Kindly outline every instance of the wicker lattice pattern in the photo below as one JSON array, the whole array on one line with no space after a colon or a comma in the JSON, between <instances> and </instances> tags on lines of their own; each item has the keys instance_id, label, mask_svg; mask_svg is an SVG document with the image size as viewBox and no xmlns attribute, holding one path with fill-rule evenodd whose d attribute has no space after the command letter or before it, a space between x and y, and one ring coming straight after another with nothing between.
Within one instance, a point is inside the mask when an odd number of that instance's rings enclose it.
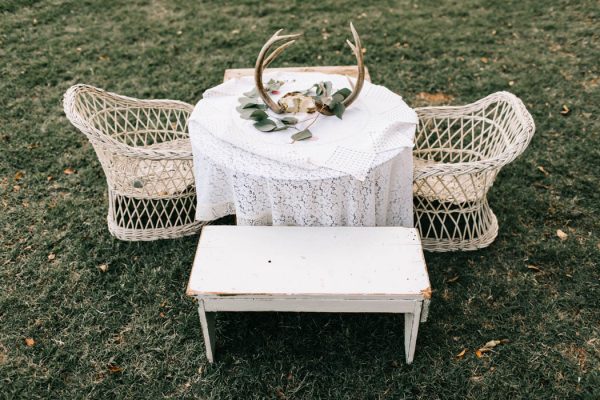
<instances>
[{"instance_id":1,"label":"wicker lattice pattern","mask_svg":"<svg viewBox=\"0 0 600 400\"><path fill-rule=\"evenodd\" d=\"M415 170L413 183L415 223L421 234L424 248L431 251L473 250L488 246L496 238L498 231L497 219L489 206L486 195L501 167L512 161L524 151L534 134L535 126L532 118L521 101L509 92L498 92L469 105L456 107L428 107L416 109L420 119L414 154Z\"/></svg>"},{"instance_id":2,"label":"wicker lattice pattern","mask_svg":"<svg viewBox=\"0 0 600 400\"><path fill-rule=\"evenodd\" d=\"M119 239L134 241L174 238L197 233L204 223L195 220L196 196L194 182L191 147L188 136L187 121L193 107L187 103L171 100L140 100L111 93L86 85L75 85L66 92L64 99L64 110L71 123L87 136L94 148L106 175L109 196L108 225L110 233Z\"/></svg>"}]
</instances>

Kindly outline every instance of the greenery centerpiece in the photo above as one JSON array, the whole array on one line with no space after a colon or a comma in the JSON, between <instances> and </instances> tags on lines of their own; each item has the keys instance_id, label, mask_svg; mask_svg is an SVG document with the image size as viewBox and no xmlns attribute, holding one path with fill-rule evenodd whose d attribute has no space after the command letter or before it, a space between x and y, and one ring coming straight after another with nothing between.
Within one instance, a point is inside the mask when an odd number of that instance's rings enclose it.
<instances>
[{"instance_id":1,"label":"greenery centerpiece","mask_svg":"<svg viewBox=\"0 0 600 400\"><path fill-rule=\"evenodd\" d=\"M308 139L313 136L309 129L316 121L320 115L331 116L336 116L341 119L347 107L355 101L361 91L365 77L365 71L361 41L352 23L350 25L354 41L346 41L356 58L358 70L357 79L353 86L351 82L352 89L344 88L333 92L331 81L324 81L316 83L306 90L286 93L276 103L269 94L279 94L279 90L285 82L271 79L265 86L262 81L263 72L285 49L294 43L299 34L281 35L282 29L278 30L265 44L258 55L255 67L255 88L239 99L240 104L237 108L242 118L254 120L254 127L263 132L270 132L286 130L291 128L299 130L290 137L295 141ZM301 130L295 126L304 121L300 121L294 116L274 117L267 114L267 108L276 114L318 113L314 118L308 120L309 124ZM275 43L291 38L271 52L271 48Z\"/></svg>"},{"instance_id":2,"label":"greenery centerpiece","mask_svg":"<svg viewBox=\"0 0 600 400\"><path fill-rule=\"evenodd\" d=\"M341 119L345 110L344 100L353 92L346 87L332 93L332 84L329 80L315 84L303 92L289 92L279 100L285 113L296 113L316 114L314 117L301 121L295 116L286 116L282 117L270 116L267 112L267 105L260 98L256 87L239 98L239 104L237 108L241 118L255 121L254 127L263 132L272 132L293 129L298 131L291 136L293 141L305 140L313 136L309 128L314 124L321 114L320 110L327 106L336 117ZM271 94L279 95L279 89L284 85L284 81L271 79L265 86L265 90ZM310 122L304 129L300 129L296 126L306 122Z\"/></svg>"}]
</instances>

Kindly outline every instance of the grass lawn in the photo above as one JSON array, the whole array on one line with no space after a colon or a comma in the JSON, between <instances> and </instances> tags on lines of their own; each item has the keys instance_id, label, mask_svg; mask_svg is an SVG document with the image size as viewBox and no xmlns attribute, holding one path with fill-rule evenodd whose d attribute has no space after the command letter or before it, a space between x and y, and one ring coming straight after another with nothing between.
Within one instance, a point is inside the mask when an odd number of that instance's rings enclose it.
<instances>
[{"instance_id":1,"label":"grass lawn","mask_svg":"<svg viewBox=\"0 0 600 400\"><path fill-rule=\"evenodd\" d=\"M486 398L600 398L600 123L600 10L597 1L336 1L301 2L241 1L235 3L176 1L68 1L0 0L0 398L241 398L309 399ZM194 302L184 295L197 237L147 243L118 242L109 235L106 224L107 199L103 172L87 139L70 125L62 111L62 94L74 83L87 83L138 98L172 98L196 103L205 89L220 83L225 68L252 66L262 44L280 26L306 35L282 56L278 66L352 64L354 60L344 43L352 19L361 35L372 80L401 94L410 106L422 105L432 98L418 93L443 93L450 104L466 104L495 91L508 90L521 97L536 120L537 133L525 154L501 172L489 196L500 223L500 234L493 246L476 252L426 255L434 290L429 322L421 326L414 364L404 364L402 318L385 315L289 314L221 314L218 319L218 363L210 366L206 361ZM509 340L480 358L474 352L491 339ZM565 241L556 236L558 228L568 235ZM463 359L455 356L467 348Z\"/></svg>"}]
</instances>

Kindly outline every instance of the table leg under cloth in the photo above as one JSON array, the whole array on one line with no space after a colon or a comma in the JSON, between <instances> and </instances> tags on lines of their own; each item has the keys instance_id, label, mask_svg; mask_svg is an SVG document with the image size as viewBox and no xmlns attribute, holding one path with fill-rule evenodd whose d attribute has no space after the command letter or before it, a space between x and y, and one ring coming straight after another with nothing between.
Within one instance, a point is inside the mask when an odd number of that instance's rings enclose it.
<instances>
[{"instance_id":1,"label":"table leg under cloth","mask_svg":"<svg viewBox=\"0 0 600 400\"><path fill-rule=\"evenodd\" d=\"M195 219L205 221L212 220L231 214L236 214L238 225L286 225L309 226L398 226L413 227L412 194L412 179L406 179L407 175L412 177L412 158L411 149L406 149L391 159L373 168L362 182L348 175L335 178L307 180L283 179L275 179L234 171L217 164L199 152L195 152L194 157L198 202Z\"/></svg>"}]
</instances>

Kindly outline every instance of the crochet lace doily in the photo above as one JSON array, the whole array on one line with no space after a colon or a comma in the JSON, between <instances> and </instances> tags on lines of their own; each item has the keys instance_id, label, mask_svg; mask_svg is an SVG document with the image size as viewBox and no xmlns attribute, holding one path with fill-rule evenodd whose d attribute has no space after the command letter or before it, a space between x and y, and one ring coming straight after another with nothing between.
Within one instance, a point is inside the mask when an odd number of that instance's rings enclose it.
<instances>
[{"instance_id":1,"label":"crochet lace doily","mask_svg":"<svg viewBox=\"0 0 600 400\"><path fill-rule=\"evenodd\" d=\"M246 152L285 164L309 170L327 169L351 175L363 181L380 153L394 151L398 153L405 148L412 148L417 119L416 113L404 103L401 97L383 87L366 82L358 98L344 113L343 118L319 116L310 129L313 134L311 139L294 143L289 137L296 131L292 129L275 132L261 132L253 127L253 121L241 119L236 109L239 98L254 87L254 81L249 76L230 80L205 92L204 97L196 106L190 120L190 132L193 140L195 135L203 131ZM318 73L282 73L266 74L265 80L274 79L286 82L278 91L282 94L273 96L274 100L286 92L306 90L314 84L323 81L331 81L335 90L350 86L349 78L339 75L329 75ZM297 114L298 119L307 121L297 126L301 129L319 114ZM271 171L267 170L262 175L269 176Z\"/></svg>"}]
</instances>

